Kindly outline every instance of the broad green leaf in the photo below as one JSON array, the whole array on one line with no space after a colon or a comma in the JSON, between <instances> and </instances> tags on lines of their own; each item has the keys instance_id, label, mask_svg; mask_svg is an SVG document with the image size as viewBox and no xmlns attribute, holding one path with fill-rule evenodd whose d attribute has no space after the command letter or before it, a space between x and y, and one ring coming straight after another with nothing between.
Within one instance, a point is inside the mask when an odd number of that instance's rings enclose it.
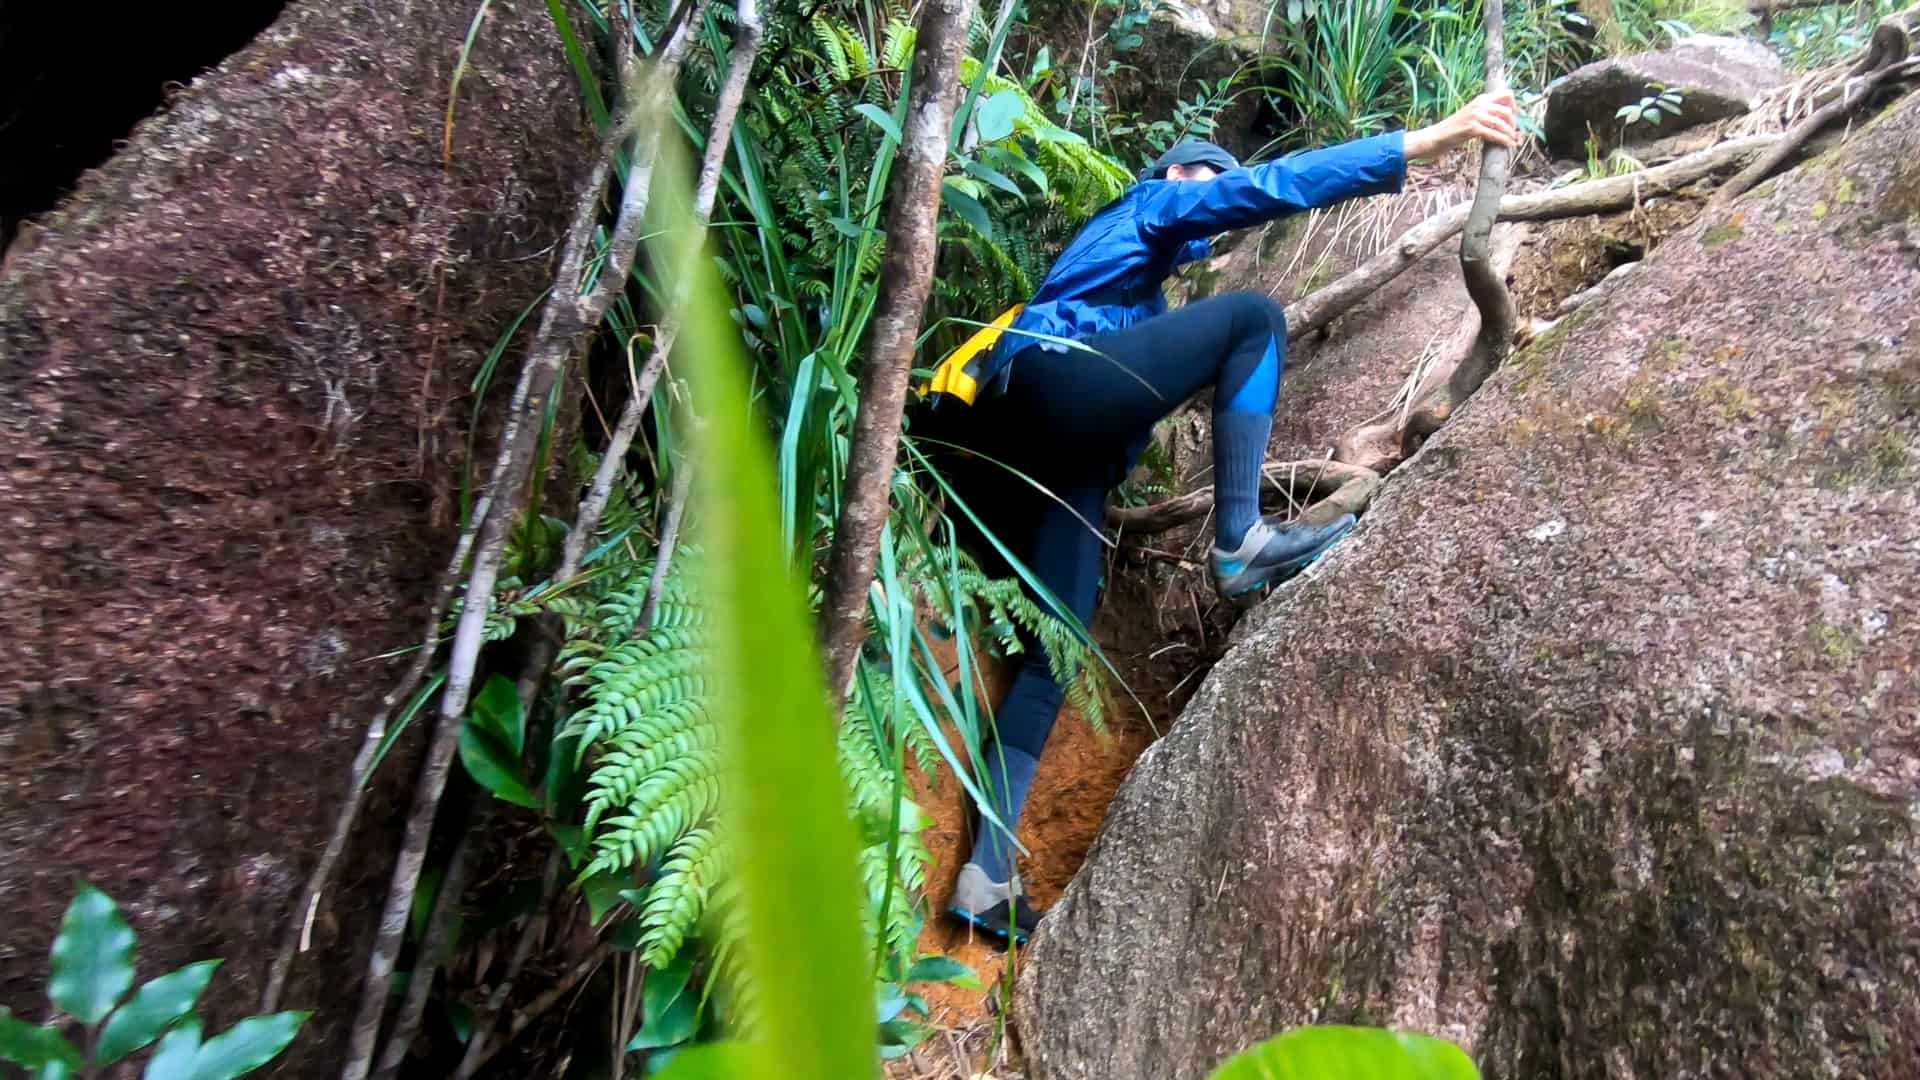
<instances>
[{"instance_id":1,"label":"broad green leaf","mask_svg":"<svg viewBox=\"0 0 1920 1080\"><path fill-rule=\"evenodd\" d=\"M1024 114L1025 104L1021 94L1013 90L1006 90L992 95L979 105L975 114L976 129L982 142L994 142L1013 134L1016 121Z\"/></svg>"},{"instance_id":2,"label":"broad green leaf","mask_svg":"<svg viewBox=\"0 0 1920 1080\"><path fill-rule=\"evenodd\" d=\"M1442 1039L1375 1028L1340 1026L1299 1027L1230 1059L1211 1075L1211 1080L1318 1080L1329 1077L1365 1077L1369 1080L1478 1080L1478 1069L1459 1047Z\"/></svg>"},{"instance_id":3,"label":"broad green leaf","mask_svg":"<svg viewBox=\"0 0 1920 1080\"><path fill-rule=\"evenodd\" d=\"M715 661L713 718L719 728L726 772L721 822L733 844L746 933L739 949L746 979L763 990L753 1049L731 1062L731 1076L751 1075L757 1057L770 1074L798 1080L845 1080L873 1075L875 1047L870 974L860 920L862 889L856 862L855 832L836 756L836 719L830 711L806 595L782 546L775 479L761 424L752 411L739 339L726 315L725 295L688 214L678 140L659 139L665 158L654 173L661 220L678 223L657 246L657 261L693 278L684 329L688 354L703 358L686 369L704 425L695 430L698 541L703 549L700 586L711 607L707 628Z\"/></svg>"},{"instance_id":4,"label":"broad green leaf","mask_svg":"<svg viewBox=\"0 0 1920 1080\"><path fill-rule=\"evenodd\" d=\"M699 1001L693 994L682 994L672 999L664 1009L657 1011L650 1010L643 1016L641 1028L626 1047L630 1051L651 1050L679 1045L691 1039L698 1030Z\"/></svg>"},{"instance_id":5,"label":"broad green leaf","mask_svg":"<svg viewBox=\"0 0 1920 1080\"><path fill-rule=\"evenodd\" d=\"M919 959L913 965L904 981L909 984L926 982L937 983L949 983L971 989L979 989L982 985L973 969L948 956L927 956Z\"/></svg>"},{"instance_id":6,"label":"broad green leaf","mask_svg":"<svg viewBox=\"0 0 1920 1080\"><path fill-rule=\"evenodd\" d=\"M189 1018L169 1031L161 1040L142 1075L145 1080L194 1080L193 1066L195 1057L201 1046L201 1022L196 1018Z\"/></svg>"},{"instance_id":7,"label":"broad green leaf","mask_svg":"<svg viewBox=\"0 0 1920 1080\"><path fill-rule=\"evenodd\" d=\"M471 777L496 797L513 804L535 809L540 808L540 802L528 788L521 774L521 761L498 738L474 722L463 725L459 738L459 751L462 762Z\"/></svg>"},{"instance_id":8,"label":"broad green leaf","mask_svg":"<svg viewBox=\"0 0 1920 1080\"><path fill-rule=\"evenodd\" d=\"M194 1056L192 1080L231 1080L260 1068L278 1055L294 1039L310 1012L283 1012L272 1015L245 1019L202 1045Z\"/></svg>"},{"instance_id":9,"label":"broad green leaf","mask_svg":"<svg viewBox=\"0 0 1920 1080\"><path fill-rule=\"evenodd\" d=\"M99 1023L133 984L135 935L112 899L91 885L83 885L68 907L52 949L48 996L59 1009L88 1026Z\"/></svg>"},{"instance_id":10,"label":"broad green leaf","mask_svg":"<svg viewBox=\"0 0 1920 1080\"><path fill-rule=\"evenodd\" d=\"M972 160L967 160L963 167L968 174L1017 197L1024 195L1017 183L1000 171Z\"/></svg>"},{"instance_id":11,"label":"broad green leaf","mask_svg":"<svg viewBox=\"0 0 1920 1080\"><path fill-rule=\"evenodd\" d=\"M104 1027L95 1050L95 1065L107 1065L116 1062L151 1043L194 1007L221 961L212 960L193 964L147 982L113 1013Z\"/></svg>"},{"instance_id":12,"label":"broad green leaf","mask_svg":"<svg viewBox=\"0 0 1920 1080\"><path fill-rule=\"evenodd\" d=\"M81 1059L80 1053L57 1029L30 1024L13 1016L6 1010L0 1008L0 1060L20 1065L31 1070L41 1069L53 1063L61 1063L77 1068Z\"/></svg>"},{"instance_id":13,"label":"broad green leaf","mask_svg":"<svg viewBox=\"0 0 1920 1080\"><path fill-rule=\"evenodd\" d=\"M494 737L518 759L525 754L525 719L521 709L518 690L514 682L496 674L490 678L473 700L469 724L477 723Z\"/></svg>"},{"instance_id":14,"label":"broad green leaf","mask_svg":"<svg viewBox=\"0 0 1920 1080\"><path fill-rule=\"evenodd\" d=\"M949 177L942 190L943 202L984 237L991 241L993 237L993 226L986 208L973 196L965 192L956 182L959 178Z\"/></svg>"},{"instance_id":15,"label":"broad green leaf","mask_svg":"<svg viewBox=\"0 0 1920 1080\"><path fill-rule=\"evenodd\" d=\"M47 1063L39 1068L34 1075L34 1080L71 1080L76 1074L77 1066L63 1060L55 1060Z\"/></svg>"},{"instance_id":16,"label":"broad green leaf","mask_svg":"<svg viewBox=\"0 0 1920 1080\"><path fill-rule=\"evenodd\" d=\"M675 1053L667 1066L655 1075L661 1080L739 1080L743 1077L757 1075L752 1071L755 1063L764 1059L751 1053L749 1047L741 1043L722 1042L694 1047Z\"/></svg>"},{"instance_id":17,"label":"broad green leaf","mask_svg":"<svg viewBox=\"0 0 1920 1080\"><path fill-rule=\"evenodd\" d=\"M872 103L863 103L855 106L855 111L871 121L896 142L902 142L902 132L891 115Z\"/></svg>"},{"instance_id":18,"label":"broad green leaf","mask_svg":"<svg viewBox=\"0 0 1920 1080\"><path fill-rule=\"evenodd\" d=\"M1023 153L1000 147L986 147L981 156L983 161L991 163L1003 171L1010 169L1020 173L1041 192L1046 194L1051 188L1045 172Z\"/></svg>"},{"instance_id":19,"label":"broad green leaf","mask_svg":"<svg viewBox=\"0 0 1920 1080\"><path fill-rule=\"evenodd\" d=\"M683 948L664 966L650 970L647 974L642 994L642 1007L644 1012L650 1014L663 1013L676 1000L692 996L684 993L691 976L693 961L692 949Z\"/></svg>"},{"instance_id":20,"label":"broad green leaf","mask_svg":"<svg viewBox=\"0 0 1920 1080\"><path fill-rule=\"evenodd\" d=\"M883 1024L896 1019L909 1005L908 996L898 985L889 983L881 985L876 1006L876 1022Z\"/></svg>"}]
</instances>

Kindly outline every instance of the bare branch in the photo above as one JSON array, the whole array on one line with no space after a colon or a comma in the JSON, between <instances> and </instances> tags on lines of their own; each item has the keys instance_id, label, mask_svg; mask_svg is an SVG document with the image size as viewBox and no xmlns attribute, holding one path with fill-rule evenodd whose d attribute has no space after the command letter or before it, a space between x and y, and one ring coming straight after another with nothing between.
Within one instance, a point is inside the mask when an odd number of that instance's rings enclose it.
<instances>
[{"instance_id":1,"label":"bare branch","mask_svg":"<svg viewBox=\"0 0 1920 1080\"><path fill-rule=\"evenodd\" d=\"M1710 210L1722 208L1763 181L1795 154L1815 135L1835 120L1859 107L1870 95L1873 90L1885 82L1920 74L1920 60L1906 59L1903 47L1899 51L1900 59L1846 80L1839 96L1816 110L1793 126L1761 156L1732 178L1717 192L1709 205ZM1876 42L1889 31L1903 43L1907 40L1906 32L1888 19L1876 32Z\"/></svg>"},{"instance_id":2,"label":"bare branch","mask_svg":"<svg viewBox=\"0 0 1920 1080\"><path fill-rule=\"evenodd\" d=\"M650 357L639 374L604 451L587 495L582 499L564 545L556 580L565 580L577 572L611 494L613 484L624 467L624 459L640 427L677 335L679 312L685 305L686 282L679 283L662 321ZM725 81L717 101L704 153L693 207L697 222L703 228L710 219L720 178L745 88L764 36L765 20L755 0L740 0L739 23Z\"/></svg>"}]
</instances>

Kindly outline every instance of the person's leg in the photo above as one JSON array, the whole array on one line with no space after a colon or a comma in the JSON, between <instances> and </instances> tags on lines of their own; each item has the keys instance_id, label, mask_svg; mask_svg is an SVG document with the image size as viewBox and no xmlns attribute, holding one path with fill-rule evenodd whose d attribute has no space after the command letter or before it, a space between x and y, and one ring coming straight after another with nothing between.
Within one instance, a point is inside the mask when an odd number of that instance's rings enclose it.
<instances>
[{"instance_id":1,"label":"person's leg","mask_svg":"<svg viewBox=\"0 0 1920 1080\"><path fill-rule=\"evenodd\" d=\"M1041 642L1022 634L1023 656L994 720L995 736L982 747L985 768L982 785L1004 829L979 816L972 852L956 886L952 910L983 928L1019 940L1031 929L1035 913L1016 909L1025 899L1017 883L1012 832L1016 830L1046 742L1064 700L1065 688L1055 681ZM1054 486L1051 490L1062 502L1041 495L1033 515L1034 528L1018 553L1033 573L1066 609L1056 612L1090 624L1103 560L1098 528L1106 492L1103 484L1084 482L1068 487Z\"/></svg>"},{"instance_id":2,"label":"person's leg","mask_svg":"<svg viewBox=\"0 0 1920 1080\"><path fill-rule=\"evenodd\" d=\"M1222 547L1236 547L1259 517L1258 482L1284 365L1286 330L1282 306L1260 293L1242 292L1205 299L1155 317L1127 329L1090 339L1087 344L1102 355L1078 351L1045 355L1014 375L1045 408L1053 438L1127 445L1199 390L1213 386L1216 540Z\"/></svg>"},{"instance_id":3,"label":"person's leg","mask_svg":"<svg viewBox=\"0 0 1920 1080\"><path fill-rule=\"evenodd\" d=\"M1294 526L1260 517L1258 500L1260 476L1284 363L1285 327L1282 307L1258 293L1236 293L1204 300L1145 321L1126 330L1089 339L1102 356L1072 352L1029 365L1025 378L1053 439L1121 440L1121 446L1137 446L1154 423L1203 386L1213 385L1216 533L1210 560L1216 588L1230 596L1249 592L1302 570L1355 525L1351 514L1322 527Z\"/></svg>"}]
</instances>

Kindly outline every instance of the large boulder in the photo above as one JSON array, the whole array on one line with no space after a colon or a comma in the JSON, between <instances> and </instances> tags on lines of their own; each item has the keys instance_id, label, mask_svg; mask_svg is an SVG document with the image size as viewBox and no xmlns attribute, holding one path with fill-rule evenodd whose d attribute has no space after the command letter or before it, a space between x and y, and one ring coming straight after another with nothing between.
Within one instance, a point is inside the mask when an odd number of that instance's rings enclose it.
<instances>
[{"instance_id":1,"label":"large boulder","mask_svg":"<svg viewBox=\"0 0 1920 1080\"><path fill-rule=\"evenodd\" d=\"M0 288L0 596L0 1005L43 1016L47 950L76 882L88 879L119 899L140 935L143 976L216 955L227 959L208 997L218 1023L250 1008L337 811L361 731L405 663L369 659L417 642L452 537L469 383L514 312L540 293L587 139L564 50L539 5L493 6L463 80L447 153L448 86L473 14L470 5L299 0L250 44L186 88L8 253ZM396 837L388 823L407 776L403 752L391 762L345 872L314 915L313 948L285 995L288 1007L324 1006L294 1048L314 1074L330 1072L358 988Z\"/></svg>"},{"instance_id":2,"label":"large boulder","mask_svg":"<svg viewBox=\"0 0 1920 1080\"><path fill-rule=\"evenodd\" d=\"M1284 1028L1321 1021L1390 1024L1459 1040L1492 1078L1920 1075L1920 509L1920 95L1911 95L1831 151L1674 235L1627 278L1513 359L1415 458L1396 472L1352 539L1253 614L1172 732L1145 755L1122 789L1092 853L1028 952L1014 1015L1034 1078L1200 1077L1228 1054Z\"/></svg>"},{"instance_id":3,"label":"large boulder","mask_svg":"<svg viewBox=\"0 0 1920 1080\"><path fill-rule=\"evenodd\" d=\"M1543 124L1547 149L1558 158L1583 159L1590 136L1603 151L1616 145L1649 141L1685 128L1749 112L1760 95L1786 81L1785 69L1778 55L1760 43L1737 37L1692 34L1663 50L1593 62L1568 74L1551 85ZM1656 94L1663 87L1680 92L1677 116L1663 112L1659 123L1622 123L1617 110Z\"/></svg>"}]
</instances>

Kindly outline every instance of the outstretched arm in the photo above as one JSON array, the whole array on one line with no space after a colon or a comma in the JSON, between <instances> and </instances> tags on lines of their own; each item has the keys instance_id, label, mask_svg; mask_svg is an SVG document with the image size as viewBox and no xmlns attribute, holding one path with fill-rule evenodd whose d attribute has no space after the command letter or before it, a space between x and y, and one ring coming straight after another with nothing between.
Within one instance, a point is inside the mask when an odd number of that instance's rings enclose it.
<instances>
[{"instance_id":1,"label":"outstretched arm","mask_svg":"<svg viewBox=\"0 0 1920 1080\"><path fill-rule=\"evenodd\" d=\"M1394 131L1249 167L1234 169L1205 181L1169 181L1153 183L1137 205L1142 235L1153 245L1169 247L1351 198L1399 190L1405 175L1404 133Z\"/></svg>"},{"instance_id":2,"label":"outstretched arm","mask_svg":"<svg viewBox=\"0 0 1920 1080\"><path fill-rule=\"evenodd\" d=\"M1142 236L1157 245L1180 244L1357 197L1398 191L1403 182L1407 160L1437 155L1476 138L1512 147L1518 143L1517 118L1512 94L1483 95L1443 121L1409 132L1391 132L1224 173L1211 180L1162 182L1145 193L1139 207Z\"/></svg>"}]
</instances>

